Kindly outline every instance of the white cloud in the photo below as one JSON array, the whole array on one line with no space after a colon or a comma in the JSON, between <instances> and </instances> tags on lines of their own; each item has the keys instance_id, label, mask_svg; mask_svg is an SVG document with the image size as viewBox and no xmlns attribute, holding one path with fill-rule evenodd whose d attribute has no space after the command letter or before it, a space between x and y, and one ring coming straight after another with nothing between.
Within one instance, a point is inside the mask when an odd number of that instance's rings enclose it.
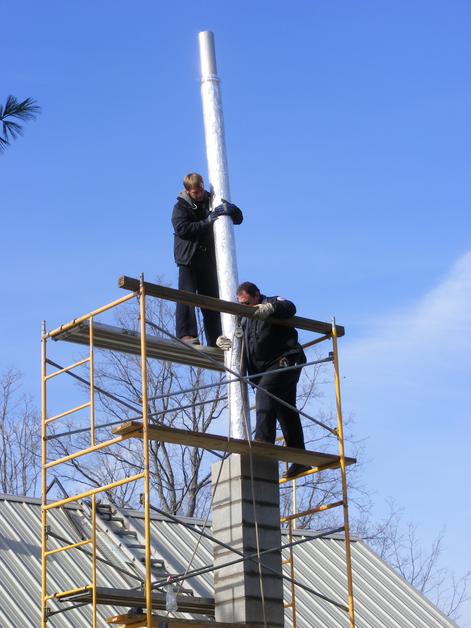
<instances>
[{"instance_id":1,"label":"white cloud","mask_svg":"<svg viewBox=\"0 0 471 628\"><path fill-rule=\"evenodd\" d=\"M463 368L469 370L471 363L471 250L456 261L448 274L413 306L404 311L393 313L370 326L371 335L351 341L346 340L343 349L343 360L348 371L353 371L357 374L363 369L374 379L381 378L382 369L386 368L397 373L410 374L410 368L418 368L427 371L438 368L447 369Z\"/></svg>"},{"instance_id":2,"label":"white cloud","mask_svg":"<svg viewBox=\"0 0 471 628\"><path fill-rule=\"evenodd\" d=\"M346 337L341 348L341 371L346 376L342 390L346 415L353 413L356 420L356 436L367 438L364 469L368 488L380 511L385 497L393 497L406 511L408 519L419 524L426 538L433 538L441 527L447 526L446 565L460 575L468 568L463 551L462 540L466 537L470 511L469 501L462 498L469 490L470 461L468 451L471 434L470 408L471 403L471 250L458 260L444 277L412 306L377 321L369 335L351 340Z\"/></svg>"}]
</instances>

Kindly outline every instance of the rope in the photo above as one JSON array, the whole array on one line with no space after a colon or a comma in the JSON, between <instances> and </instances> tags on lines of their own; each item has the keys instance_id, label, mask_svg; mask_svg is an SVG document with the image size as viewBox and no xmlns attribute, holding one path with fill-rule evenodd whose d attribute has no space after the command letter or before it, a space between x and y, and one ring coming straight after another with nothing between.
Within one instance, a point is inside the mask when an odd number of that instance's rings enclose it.
<instances>
[{"instance_id":1,"label":"rope","mask_svg":"<svg viewBox=\"0 0 471 628\"><path fill-rule=\"evenodd\" d=\"M304 363L270 370L251 375L247 375L244 377L248 380L254 379L262 376L266 374L271 374L304 368L308 366L315 365L323 363L332 362L332 358L328 357ZM167 393L163 393L153 397L148 397L149 401L159 400L163 398L171 397L174 395L183 394L195 391L203 390L214 386L218 384L211 383L192 388L184 389ZM223 380L217 383L220 385L232 383L240 381L241 377L239 376L235 378ZM190 346L185 343L185 346Z\"/></svg>"},{"instance_id":2,"label":"rope","mask_svg":"<svg viewBox=\"0 0 471 628\"><path fill-rule=\"evenodd\" d=\"M242 552L205 532L203 530L199 530L196 524L187 523L176 516L162 510L154 506L150 505L151 509L171 521L188 529L218 545L223 547L243 558L252 562L258 563L254 557L247 556ZM278 571L266 564L262 563L263 567L271 572L278 577L295 584L299 587L314 595L321 595L306 585ZM284 550L284 545L279 548ZM334 531L330 531L331 535Z\"/></svg>"},{"instance_id":3,"label":"rope","mask_svg":"<svg viewBox=\"0 0 471 628\"><path fill-rule=\"evenodd\" d=\"M211 509L216 491L218 486L222 471L226 458L221 461L216 480L212 494L210 504L203 526L206 527L211 511ZM192 555L189 560L183 576L185 579L187 575L195 557L197 551L201 543L202 536L200 536L194 549ZM226 455L230 440L230 435L228 434L224 455ZM177 596L181 589L182 585L183 584L179 584Z\"/></svg>"},{"instance_id":4,"label":"rope","mask_svg":"<svg viewBox=\"0 0 471 628\"><path fill-rule=\"evenodd\" d=\"M211 509L216 491L218 487L224 463L226 459L224 457L219 467L218 473L211 496L210 505L203 525L206 527L211 511ZM193 553L188 562L184 575L186 576L192 564L195 557L197 551L201 543L202 536L200 536L194 549ZM226 443L226 446L224 452L224 456L226 456L230 440L230 431L228 432ZM180 591L182 586L182 585L180 584L177 590L177 596ZM182 341L176 339L183 344L187 344Z\"/></svg>"},{"instance_id":5,"label":"rope","mask_svg":"<svg viewBox=\"0 0 471 628\"><path fill-rule=\"evenodd\" d=\"M119 398L105 390L101 388L95 384L93 389L108 397L120 404L134 411L138 411L138 405L133 405ZM71 371L65 371L65 373L85 384L90 388L90 381L76 374ZM53 361L46 357L46 363L59 369L65 368Z\"/></svg>"},{"instance_id":6,"label":"rope","mask_svg":"<svg viewBox=\"0 0 471 628\"><path fill-rule=\"evenodd\" d=\"M336 430L318 420L288 403L274 394L254 383L249 380L254 376L243 376L224 365L221 367L237 379L250 384L254 388L261 391L289 409L296 411L302 416L307 418L311 421L322 427L331 433L336 437ZM146 323L186 347L200 356L200 351L192 345L182 341L162 327L150 321L146 320ZM216 365L220 368L222 364L210 356L205 354L205 358ZM283 367L283 371L286 368L291 368L289 367ZM306 363L301 366L306 366Z\"/></svg>"},{"instance_id":7,"label":"rope","mask_svg":"<svg viewBox=\"0 0 471 628\"><path fill-rule=\"evenodd\" d=\"M208 566L188 572L185 576L177 576L172 578L173 582L178 582L192 577L196 577L214 571L248 560L256 558L258 554L254 553L232 561L228 561L222 565L214 566L215 565ZM262 555L289 548L318 538L322 538L345 530L343 526L338 528L324 531L312 536L297 540L287 544L263 550L259 553ZM316 596L329 602L341 609L348 612L348 607L310 589L307 589ZM161 588L168 583L166 579L153 583L152 588L154 589ZM303 586L303 585L297 582L298 586Z\"/></svg>"},{"instance_id":8,"label":"rope","mask_svg":"<svg viewBox=\"0 0 471 628\"><path fill-rule=\"evenodd\" d=\"M209 518L214 497L214 495L218 486L222 471L222 470L226 457L230 440L230 434L228 434L225 449L223 453L224 457L221 462L211 499L210 506L203 525L206 526ZM187 347L192 347L176 337L152 322L146 319L145 323L157 330L162 331L184 346ZM188 573L195 557L197 551L201 542L201 536L200 536L186 567L182 580L186 579ZM178 595L183 584L180 584L177 590L177 595ZM194 389L191 389L187 392L190 392Z\"/></svg>"},{"instance_id":9,"label":"rope","mask_svg":"<svg viewBox=\"0 0 471 628\"><path fill-rule=\"evenodd\" d=\"M252 450L251 444L249 444L250 478L251 482L253 510L254 510L254 519L256 534L257 556L262 603L262 608L264 627L267 628L264 591L260 555L261 557L258 525L256 513L254 490ZM210 505L204 523L205 527L209 518L213 501L220 479L225 460L223 460L220 465L215 483L213 488ZM146 324L166 334L181 344L185 346L193 347L182 341L172 334L154 323L146 319ZM186 578L201 542L202 536L200 536L186 567L183 578ZM248 443L252 443L248 437L250 433L248 422L248 418L244 406L243 415ZM230 430L227 436L226 447L223 454L226 455L230 440ZM226 367L225 367L231 374L239 375ZM180 584L177 590L177 596L181 589L182 584ZM242 378L237 377L236 381L242 382ZM233 335L232 341L235 339Z\"/></svg>"},{"instance_id":10,"label":"rope","mask_svg":"<svg viewBox=\"0 0 471 628\"><path fill-rule=\"evenodd\" d=\"M265 628L267 627L263 578L261 563L261 555L259 534L254 489L253 466L253 456L251 440L249 437L250 433L248 417L244 405L243 410L243 416L249 450L250 477L252 494L252 503L256 536L257 556L262 606L263 619ZM297 409L275 395L253 383L250 379L237 373L225 365L224 370L235 376L238 381L245 382L249 381L257 390L261 390L266 394L279 402L289 408L298 411ZM147 324L168 336L174 340L194 351L199 351L191 345L184 342L160 326L146 319ZM331 428L303 412L299 410L299 413L309 418L332 433L335 433ZM191 565L201 540L201 536L185 571L185 577ZM218 485L223 463L221 463L213 494L211 501L211 505ZM216 362L213 358L207 356L210 361ZM205 525L209 517L209 511L205 523ZM227 444L225 452L227 454ZM241 357L243 353L241 350Z\"/></svg>"},{"instance_id":11,"label":"rope","mask_svg":"<svg viewBox=\"0 0 471 628\"><path fill-rule=\"evenodd\" d=\"M262 610L264 627L267 628L267 624L265 604L265 600L263 578L261 558L259 532L255 496L253 470L253 461L252 442L250 438L250 416L247 417L246 404L242 404L243 410L243 416L247 440L249 444L249 455L250 477L251 486L252 504L255 528L255 532L257 553L257 559L262 606ZM242 371L242 363L244 347L244 337L241 343L241 360L239 366L239 371ZM242 389L242 380L240 383Z\"/></svg>"},{"instance_id":12,"label":"rope","mask_svg":"<svg viewBox=\"0 0 471 628\"><path fill-rule=\"evenodd\" d=\"M179 405L175 408L173 408L148 414L149 417L154 417L160 415L175 412L199 405L203 405L208 403L212 403L226 399L227 399L227 396L222 396L216 398L191 404L185 406ZM87 427L51 435L45 438L48 440L90 431L91 427ZM123 419L115 421L101 424L95 426L95 430L123 424L124 420ZM126 421L132 421L142 419L142 413L136 416L127 418Z\"/></svg>"}]
</instances>

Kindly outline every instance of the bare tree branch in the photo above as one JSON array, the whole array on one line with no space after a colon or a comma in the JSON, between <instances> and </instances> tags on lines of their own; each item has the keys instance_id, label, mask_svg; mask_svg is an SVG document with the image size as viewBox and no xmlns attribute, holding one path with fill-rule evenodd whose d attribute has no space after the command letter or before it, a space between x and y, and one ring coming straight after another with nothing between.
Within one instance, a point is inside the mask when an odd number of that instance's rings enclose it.
<instances>
[{"instance_id":1,"label":"bare tree branch","mask_svg":"<svg viewBox=\"0 0 471 628\"><path fill-rule=\"evenodd\" d=\"M20 372L14 369L8 369L0 377L0 490L5 493L17 495L36 495L40 473L41 433L39 417L37 413L33 408L31 397L20 392L22 376Z\"/></svg>"}]
</instances>

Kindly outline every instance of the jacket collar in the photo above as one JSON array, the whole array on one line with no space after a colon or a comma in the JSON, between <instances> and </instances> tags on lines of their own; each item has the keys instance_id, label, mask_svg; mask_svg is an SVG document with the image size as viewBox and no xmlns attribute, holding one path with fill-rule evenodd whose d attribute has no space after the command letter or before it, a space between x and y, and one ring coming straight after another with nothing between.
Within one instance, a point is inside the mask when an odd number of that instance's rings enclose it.
<instances>
[{"instance_id":1,"label":"jacket collar","mask_svg":"<svg viewBox=\"0 0 471 628\"><path fill-rule=\"evenodd\" d=\"M184 190L178 195L178 199L182 199L183 200L188 204L189 204L192 209L195 210L198 208L198 204L192 199L186 190ZM201 204L205 202L208 198L209 197L209 193L205 190L205 192L204 196L202 200L199 204Z\"/></svg>"}]
</instances>

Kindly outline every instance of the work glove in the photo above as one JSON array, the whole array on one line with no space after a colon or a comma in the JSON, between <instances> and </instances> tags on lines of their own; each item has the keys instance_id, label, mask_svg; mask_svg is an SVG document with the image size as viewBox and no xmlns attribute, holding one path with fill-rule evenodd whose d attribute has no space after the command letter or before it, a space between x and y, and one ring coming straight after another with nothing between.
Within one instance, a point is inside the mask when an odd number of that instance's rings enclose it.
<instances>
[{"instance_id":1,"label":"work glove","mask_svg":"<svg viewBox=\"0 0 471 628\"><path fill-rule=\"evenodd\" d=\"M259 320L265 320L274 313L274 306L268 302L266 303L259 304L255 306L255 310L253 317Z\"/></svg>"},{"instance_id":2,"label":"work glove","mask_svg":"<svg viewBox=\"0 0 471 628\"><path fill-rule=\"evenodd\" d=\"M217 346L224 351L228 351L232 348L232 344L231 340L227 337L222 335L217 338L216 343Z\"/></svg>"},{"instance_id":3,"label":"work glove","mask_svg":"<svg viewBox=\"0 0 471 628\"><path fill-rule=\"evenodd\" d=\"M238 211L240 212L239 208L235 205L229 202L222 199L222 204L217 206L213 211L218 211L218 215L226 215L232 218L233 220L233 217L236 213Z\"/></svg>"},{"instance_id":4,"label":"work glove","mask_svg":"<svg viewBox=\"0 0 471 628\"><path fill-rule=\"evenodd\" d=\"M220 216L222 215L226 215L226 213L223 206L221 205L220 205L210 212L209 215L206 220L211 224Z\"/></svg>"}]
</instances>

